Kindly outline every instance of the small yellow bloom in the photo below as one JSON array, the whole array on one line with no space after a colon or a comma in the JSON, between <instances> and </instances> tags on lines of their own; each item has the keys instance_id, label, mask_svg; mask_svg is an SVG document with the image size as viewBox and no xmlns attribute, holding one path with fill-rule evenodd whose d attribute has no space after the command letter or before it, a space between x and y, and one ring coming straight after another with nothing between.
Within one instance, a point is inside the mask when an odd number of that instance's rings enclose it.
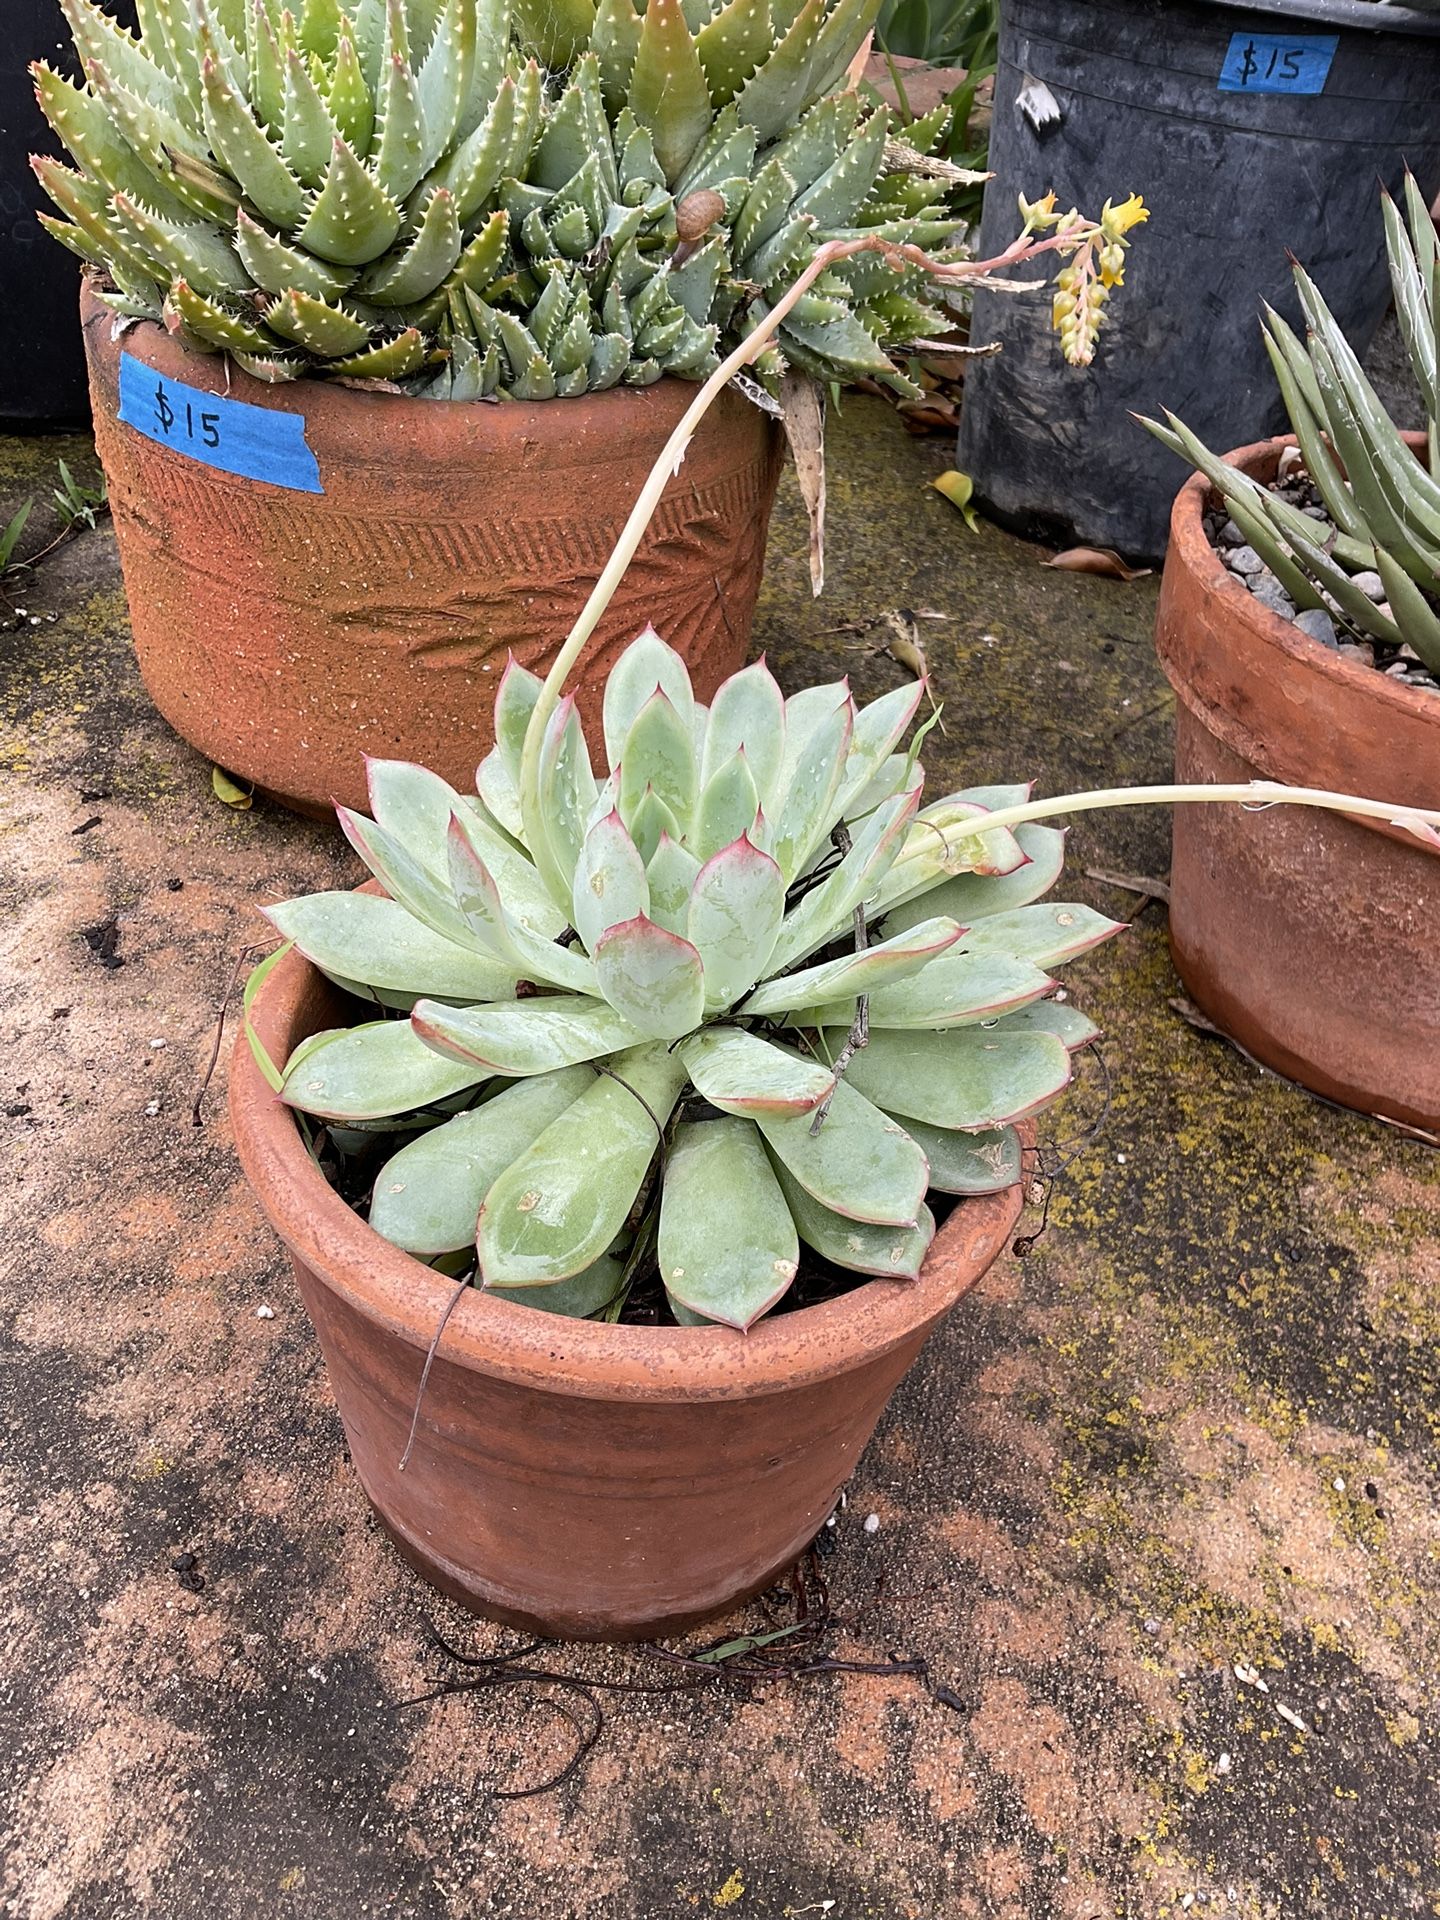
<instances>
[{"instance_id":1,"label":"small yellow bloom","mask_svg":"<svg viewBox=\"0 0 1440 1920\"><path fill-rule=\"evenodd\" d=\"M1148 220L1149 212L1139 194L1132 193L1127 200L1117 207L1107 200L1101 214L1100 225L1106 239L1116 241L1132 227Z\"/></svg>"},{"instance_id":2,"label":"small yellow bloom","mask_svg":"<svg viewBox=\"0 0 1440 1920\"><path fill-rule=\"evenodd\" d=\"M1018 204L1027 231L1037 228L1044 228L1054 224L1056 196L1053 189L1039 199L1032 202L1027 200L1023 194L1018 196Z\"/></svg>"}]
</instances>

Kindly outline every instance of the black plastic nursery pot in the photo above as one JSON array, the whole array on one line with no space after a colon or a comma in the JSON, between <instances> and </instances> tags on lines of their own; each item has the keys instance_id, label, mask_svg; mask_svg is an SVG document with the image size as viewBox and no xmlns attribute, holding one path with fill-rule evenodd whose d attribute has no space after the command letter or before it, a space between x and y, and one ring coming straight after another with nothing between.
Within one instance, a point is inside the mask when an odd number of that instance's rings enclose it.
<instances>
[{"instance_id":1,"label":"black plastic nursery pot","mask_svg":"<svg viewBox=\"0 0 1440 1920\"><path fill-rule=\"evenodd\" d=\"M36 151L61 156L63 152L38 111L28 67L40 59L74 76L76 69L58 0L0 0L5 49L0 54L0 287L6 291L0 306L0 431L16 432L84 427L91 414L77 309L78 260L39 227L37 211L55 212L30 170L29 156ZM135 24L134 0L106 0L107 11L128 28Z\"/></svg>"},{"instance_id":2,"label":"black plastic nursery pot","mask_svg":"<svg viewBox=\"0 0 1440 1920\"><path fill-rule=\"evenodd\" d=\"M1123 287L1113 294L1092 367L1067 367L1050 326L1050 295L976 293L972 338L1001 341L1004 351L967 371L958 458L987 510L1018 532L1059 544L1077 538L1148 558L1164 553L1177 470L1173 456L1125 415L1171 408L1210 446L1235 446L1284 429L1284 414L1257 320L1264 300L1301 325L1287 254L1312 271L1345 334L1363 354L1391 299L1377 197L1381 181L1394 192L1408 163L1429 203L1440 188L1440 13L1352 0L1004 0L981 253L1000 253L1018 231L1017 195L1055 190L1060 204L1095 216L1106 199L1141 193L1151 220L1133 231ZM1059 119L1039 132L1031 118L1046 89Z\"/></svg>"}]
</instances>

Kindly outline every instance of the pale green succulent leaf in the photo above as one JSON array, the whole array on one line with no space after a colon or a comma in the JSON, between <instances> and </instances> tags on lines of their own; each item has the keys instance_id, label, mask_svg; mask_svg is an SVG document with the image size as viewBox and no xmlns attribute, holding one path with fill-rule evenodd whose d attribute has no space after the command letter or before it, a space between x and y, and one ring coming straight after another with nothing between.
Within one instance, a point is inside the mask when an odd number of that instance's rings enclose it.
<instances>
[{"instance_id":1,"label":"pale green succulent leaf","mask_svg":"<svg viewBox=\"0 0 1440 1920\"><path fill-rule=\"evenodd\" d=\"M488 952L456 905L448 883L422 862L399 837L382 825L347 808L337 807L337 819L350 844L386 892L434 932L472 951Z\"/></svg>"},{"instance_id":2,"label":"pale green succulent leaf","mask_svg":"<svg viewBox=\"0 0 1440 1920\"><path fill-rule=\"evenodd\" d=\"M684 932L703 963L705 1009L711 1011L727 1007L749 991L765 970L784 913L785 883L777 862L743 835L711 856L695 875Z\"/></svg>"},{"instance_id":3,"label":"pale green succulent leaf","mask_svg":"<svg viewBox=\"0 0 1440 1920\"><path fill-rule=\"evenodd\" d=\"M608 928L650 914L651 900L646 868L618 813L613 810L590 828L583 843L574 878L571 920L585 948L592 953Z\"/></svg>"},{"instance_id":4,"label":"pale green succulent leaf","mask_svg":"<svg viewBox=\"0 0 1440 1920\"><path fill-rule=\"evenodd\" d=\"M645 1037L608 1004L580 996L553 995L515 1003L452 1008L425 999L415 1004L411 1022L426 1044L452 1058L472 1061L491 1073L520 1078L602 1058L619 1049L633 1046Z\"/></svg>"},{"instance_id":5,"label":"pale green succulent leaf","mask_svg":"<svg viewBox=\"0 0 1440 1920\"><path fill-rule=\"evenodd\" d=\"M679 824L683 835L695 807L697 777L693 739L693 714L679 711L661 686L657 686L633 720L625 737L618 764L621 774L619 809L623 819L631 819L648 789L653 792Z\"/></svg>"},{"instance_id":6,"label":"pale green succulent leaf","mask_svg":"<svg viewBox=\"0 0 1440 1920\"><path fill-rule=\"evenodd\" d=\"M613 769L621 764L625 740L637 716L658 687L663 691L688 730L693 724L694 698L688 671L681 657L661 639L652 626L645 629L624 651L607 677L603 698L603 730L608 765Z\"/></svg>"},{"instance_id":7,"label":"pale green succulent leaf","mask_svg":"<svg viewBox=\"0 0 1440 1920\"><path fill-rule=\"evenodd\" d=\"M700 869L700 862L688 848L667 831L660 834L658 842L645 867L649 896L648 915L658 925L675 934L685 935L692 891Z\"/></svg>"},{"instance_id":8,"label":"pale green succulent leaf","mask_svg":"<svg viewBox=\"0 0 1440 1920\"><path fill-rule=\"evenodd\" d=\"M960 1027L937 1033L886 1029L872 1031L867 1045L852 1057L846 1078L886 1112L963 1130L987 1129L1012 1124L1049 1103L1070 1083L1070 1052L1058 1037L1041 1031L1006 1034L983 1027ZM843 1044L843 1029L829 1032L831 1045Z\"/></svg>"},{"instance_id":9,"label":"pale green succulent leaf","mask_svg":"<svg viewBox=\"0 0 1440 1920\"><path fill-rule=\"evenodd\" d=\"M707 786L742 747L761 804L770 805L783 759L786 737L785 700L763 657L722 682L711 705L703 747L702 778Z\"/></svg>"},{"instance_id":10,"label":"pale green succulent leaf","mask_svg":"<svg viewBox=\"0 0 1440 1920\"><path fill-rule=\"evenodd\" d=\"M646 1045L626 1051L500 1175L487 1194L480 1216L477 1244L482 1280L493 1287L542 1286L584 1271L606 1253L621 1230L661 1145L657 1129L663 1129L683 1086L684 1072L664 1046Z\"/></svg>"},{"instance_id":11,"label":"pale green succulent leaf","mask_svg":"<svg viewBox=\"0 0 1440 1920\"><path fill-rule=\"evenodd\" d=\"M458 1115L411 1141L385 1163L376 1177L367 1223L385 1239L411 1253L430 1256L474 1245L481 1203L496 1180L596 1079L593 1069L582 1065L515 1082L478 1107Z\"/></svg>"},{"instance_id":12,"label":"pale green succulent leaf","mask_svg":"<svg viewBox=\"0 0 1440 1920\"><path fill-rule=\"evenodd\" d=\"M1056 966L1124 931L1125 923L1116 922L1082 904L1039 902L979 918L967 931L965 945L970 952L998 950L1045 968Z\"/></svg>"},{"instance_id":13,"label":"pale green succulent leaf","mask_svg":"<svg viewBox=\"0 0 1440 1920\"><path fill-rule=\"evenodd\" d=\"M1017 1130L1008 1127L962 1133L908 1118L902 1123L928 1157L931 1190L959 1196L979 1195L1003 1191L1017 1184L1023 1177L1023 1146Z\"/></svg>"},{"instance_id":14,"label":"pale green succulent leaf","mask_svg":"<svg viewBox=\"0 0 1440 1920\"><path fill-rule=\"evenodd\" d=\"M894 1226L916 1222L929 1179L924 1155L896 1121L880 1110L852 1081L854 1067L867 1049L856 1055L845 1077L838 1082L819 1132L815 1132L811 1115L780 1117L760 1113L755 1116L770 1148L792 1176L821 1204L852 1219Z\"/></svg>"},{"instance_id":15,"label":"pale green succulent leaf","mask_svg":"<svg viewBox=\"0 0 1440 1920\"><path fill-rule=\"evenodd\" d=\"M936 914L946 914L968 928L983 918L1031 904L1050 890L1063 870L1066 832L1037 823L1025 823L1015 829L1016 838L1027 860L1005 875L966 873L944 880L918 896L892 909L886 916L886 930L898 932ZM1027 790L1019 789L1023 801Z\"/></svg>"},{"instance_id":16,"label":"pale green succulent leaf","mask_svg":"<svg viewBox=\"0 0 1440 1920\"><path fill-rule=\"evenodd\" d=\"M872 989L868 1003L870 1025L875 1028L937 1029L992 1020L1052 993L1056 982L1034 965L1002 951L974 953L966 950L964 937L956 946L939 955L911 977ZM855 1001L833 998L825 1004L795 1001L792 1022L805 1025L847 1026L855 1019Z\"/></svg>"},{"instance_id":17,"label":"pale green succulent leaf","mask_svg":"<svg viewBox=\"0 0 1440 1920\"><path fill-rule=\"evenodd\" d=\"M754 1122L729 1116L716 1120L680 1123L671 1137L665 1158L658 1246L660 1274L668 1295L692 1312L743 1331L776 1304L794 1281L800 1250L795 1225Z\"/></svg>"},{"instance_id":18,"label":"pale green succulent leaf","mask_svg":"<svg viewBox=\"0 0 1440 1920\"><path fill-rule=\"evenodd\" d=\"M507 913L500 889L486 864L473 814L452 813L448 833L448 870L452 895L471 932L493 958L526 980L543 982L572 993L593 994L597 992L595 969L583 952L537 937Z\"/></svg>"},{"instance_id":19,"label":"pale green succulent leaf","mask_svg":"<svg viewBox=\"0 0 1440 1920\"><path fill-rule=\"evenodd\" d=\"M918 791L897 795L874 810L854 836L850 850L827 877L805 894L784 920L771 961L772 972L787 967L837 937L852 923L856 906L875 900L887 874L901 852L919 804Z\"/></svg>"},{"instance_id":20,"label":"pale green succulent leaf","mask_svg":"<svg viewBox=\"0 0 1440 1920\"><path fill-rule=\"evenodd\" d=\"M753 834L760 800L744 746L737 750L709 776L702 790L688 842L700 860L706 859L744 834Z\"/></svg>"},{"instance_id":21,"label":"pale green succulent leaf","mask_svg":"<svg viewBox=\"0 0 1440 1920\"><path fill-rule=\"evenodd\" d=\"M894 1279L916 1278L935 1232L934 1218L922 1201L918 1206L916 1222L897 1225L859 1221L828 1208L802 1185L772 1149L771 1160L800 1238L822 1257L845 1270Z\"/></svg>"},{"instance_id":22,"label":"pale green succulent leaf","mask_svg":"<svg viewBox=\"0 0 1440 1920\"><path fill-rule=\"evenodd\" d=\"M927 690L925 681L900 687L857 710L834 809L839 818L849 819L860 798L878 774L913 721Z\"/></svg>"},{"instance_id":23,"label":"pale green succulent leaf","mask_svg":"<svg viewBox=\"0 0 1440 1920\"><path fill-rule=\"evenodd\" d=\"M679 1052L694 1085L706 1100L727 1113L758 1118L762 1114L779 1117L810 1113L835 1087L835 1072L819 1061L770 1042L742 1028L713 1025L696 1032L682 1043Z\"/></svg>"},{"instance_id":24,"label":"pale green succulent leaf","mask_svg":"<svg viewBox=\"0 0 1440 1920\"><path fill-rule=\"evenodd\" d=\"M383 1020L317 1035L297 1049L286 1069L279 1097L288 1104L323 1118L344 1121L380 1119L428 1107L489 1077L489 1068L444 1058L423 1044L404 1020Z\"/></svg>"},{"instance_id":25,"label":"pale green succulent leaf","mask_svg":"<svg viewBox=\"0 0 1440 1920\"><path fill-rule=\"evenodd\" d=\"M309 960L327 974L388 991L464 1001L497 1001L514 997L515 977L510 970L437 934L393 899L355 891L335 891L306 895L264 910L268 918Z\"/></svg>"},{"instance_id":26,"label":"pale green succulent leaf","mask_svg":"<svg viewBox=\"0 0 1440 1920\"><path fill-rule=\"evenodd\" d=\"M1054 999L1043 999L1020 1009L1007 1013L997 1021L993 1031L1004 1034L1043 1032L1053 1034L1073 1053L1092 1043L1101 1036L1101 1028L1073 1005Z\"/></svg>"},{"instance_id":27,"label":"pale green succulent leaf","mask_svg":"<svg viewBox=\"0 0 1440 1920\"><path fill-rule=\"evenodd\" d=\"M509 1288L488 1283L483 1290L492 1297L564 1317L582 1319L595 1317L615 1300L624 1279L625 1263L613 1254L607 1253L581 1272L558 1282Z\"/></svg>"},{"instance_id":28,"label":"pale green succulent leaf","mask_svg":"<svg viewBox=\"0 0 1440 1920\"><path fill-rule=\"evenodd\" d=\"M792 762L789 749L793 732L787 731L787 758L771 819L773 832L772 849L788 885L803 871L816 849L823 843L834 820L834 802L842 778L855 712L849 693L804 736ZM787 702L787 730L792 729L791 702Z\"/></svg>"},{"instance_id":29,"label":"pale green succulent leaf","mask_svg":"<svg viewBox=\"0 0 1440 1920\"><path fill-rule=\"evenodd\" d=\"M606 1001L637 1031L654 1038L668 1040L683 1036L698 1025L704 1010L704 973L700 955L692 943L641 915L608 929L597 942L594 955L596 979Z\"/></svg>"},{"instance_id":30,"label":"pale green succulent leaf","mask_svg":"<svg viewBox=\"0 0 1440 1920\"><path fill-rule=\"evenodd\" d=\"M777 1015L789 1010L880 990L892 982L904 981L925 971L960 939L963 930L952 920L936 918L857 951L766 982L745 1000L744 1013Z\"/></svg>"}]
</instances>

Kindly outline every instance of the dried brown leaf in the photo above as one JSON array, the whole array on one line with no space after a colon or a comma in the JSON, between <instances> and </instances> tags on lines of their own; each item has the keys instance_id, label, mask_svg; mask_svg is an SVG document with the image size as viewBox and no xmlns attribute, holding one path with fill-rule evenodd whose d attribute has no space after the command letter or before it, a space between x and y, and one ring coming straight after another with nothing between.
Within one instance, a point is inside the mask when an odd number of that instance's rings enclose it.
<instances>
[{"instance_id":1,"label":"dried brown leaf","mask_svg":"<svg viewBox=\"0 0 1440 1920\"><path fill-rule=\"evenodd\" d=\"M1078 546L1057 554L1041 564L1056 570L1076 572L1117 579L1126 582L1149 576L1153 570L1149 568L1130 568L1113 549Z\"/></svg>"}]
</instances>

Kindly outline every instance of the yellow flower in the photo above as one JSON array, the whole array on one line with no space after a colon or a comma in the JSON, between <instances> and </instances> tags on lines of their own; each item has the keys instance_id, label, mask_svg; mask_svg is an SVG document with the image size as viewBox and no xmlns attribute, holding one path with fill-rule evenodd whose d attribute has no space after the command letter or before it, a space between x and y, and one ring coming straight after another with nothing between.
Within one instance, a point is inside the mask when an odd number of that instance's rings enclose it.
<instances>
[{"instance_id":1,"label":"yellow flower","mask_svg":"<svg viewBox=\"0 0 1440 1920\"><path fill-rule=\"evenodd\" d=\"M1100 225L1106 239L1116 241L1132 227L1148 220L1149 212L1139 194L1132 193L1127 200L1117 207L1107 200L1101 214Z\"/></svg>"},{"instance_id":2,"label":"yellow flower","mask_svg":"<svg viewBox=\"0 0 1440 1920\"><path fill-rule=\"evenodd\" d=\"M1033 202L1027 201L1023 194L1018 196L1018 204L1027 231L1037 227L1042 229L1054 224L1056 195L1053 189L1041 198Z\"/></svg>"}]
</instances>

